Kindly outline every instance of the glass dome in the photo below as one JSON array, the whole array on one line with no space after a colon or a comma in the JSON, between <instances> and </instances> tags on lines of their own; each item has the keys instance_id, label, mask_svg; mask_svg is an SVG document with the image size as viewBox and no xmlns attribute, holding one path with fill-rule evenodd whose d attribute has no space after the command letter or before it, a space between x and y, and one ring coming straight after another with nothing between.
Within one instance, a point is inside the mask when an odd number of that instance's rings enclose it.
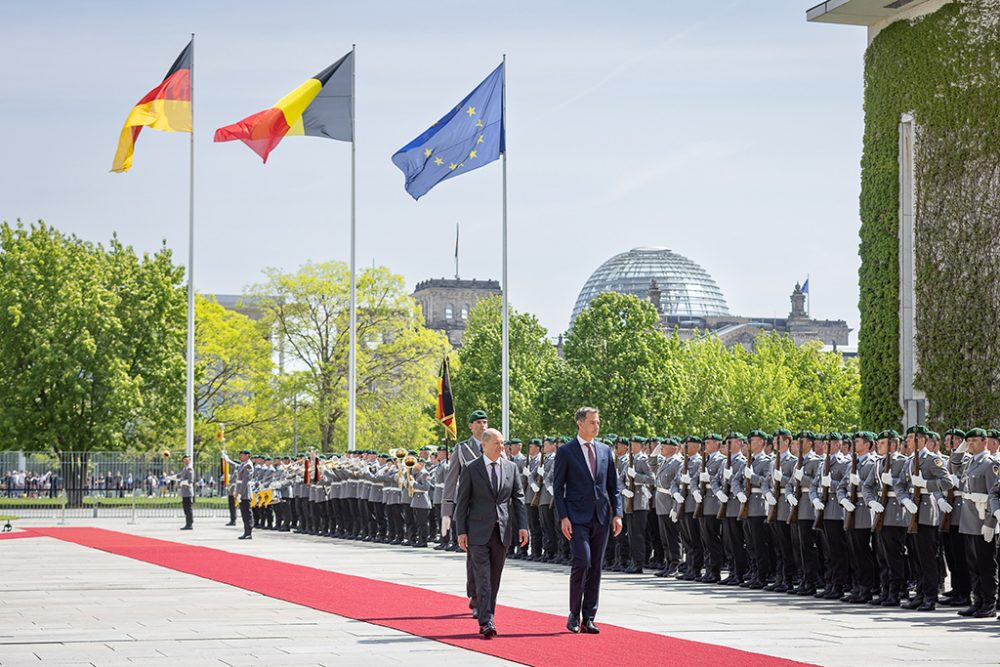
<instances>
[{"instance_id":1,"label":"glass dome","mask_svg":"<svg viewBox=\"0 0 1000 667\"><path fill-rule=\"evenodd\" d=\"M600 293L610 291L634 295L645 300L649 299L651 281L655 280L660 291L661 311L664 315L698 317L726 316L730 314L724 296L711 275L695 262L667 248L651 247L639 247L617 255L603 263L589 278L580 292L572 314L572 320Z\"/></svg>"}]
</instances>

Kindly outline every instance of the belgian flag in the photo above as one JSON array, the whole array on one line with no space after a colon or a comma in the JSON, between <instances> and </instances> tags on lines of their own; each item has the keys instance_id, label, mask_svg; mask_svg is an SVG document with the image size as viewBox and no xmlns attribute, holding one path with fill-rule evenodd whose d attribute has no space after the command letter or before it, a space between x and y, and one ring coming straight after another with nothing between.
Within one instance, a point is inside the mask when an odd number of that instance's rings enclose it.
<instances>
[{"instance_id":1,"label":"belgian flag","mask_svg":"<svg viewBox=\"0 0 1000 667\"><path fill-rule=\"evenodd\" d=\"M191 76L193 64L193 39L179 55L160 84L144 96L133 108L129 114L122 131L112 167L113 172L121 173L129 170L132 165L135 142L142 128L148 126L155 130L192 133L192 99Z\"/></svg>"},{"instance_id":2,"label":"belgian flag","mask_svg":"<svg viewBox=\"0 0 1000 667\"><path fill-rule=\"evenodd\" d=\"M313 136L353 142L353 123L352 110L354 55L352 51L280 99L273 107L250 116L236 123L217 129L214 138L215 143L236 140L242 141L266 162L269 154L285 136Z\"/></svg>"},{"instance_id":3,"label":"belgian flag","mask_svg":"<svg viewBox=\"0 0 1000 667\"><path fill-rule=\"evenodd\" d=\"M448 358L445 356L442 364L440 376L437 383L438 397L435 417L440 424L445 428L446 433L453 439L457 439L457 433L455 424L454 405L450 379Z\"/></svg>"}]
</instances>

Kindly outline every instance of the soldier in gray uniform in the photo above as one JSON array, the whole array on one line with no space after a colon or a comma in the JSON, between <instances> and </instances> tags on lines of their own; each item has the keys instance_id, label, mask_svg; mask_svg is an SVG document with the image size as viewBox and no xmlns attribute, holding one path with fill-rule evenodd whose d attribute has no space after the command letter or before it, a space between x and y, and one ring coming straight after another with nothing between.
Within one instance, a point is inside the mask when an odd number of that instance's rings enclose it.
<instances>
[{"instance_id":1,"label":"soldier in gray uniform","mask_svg":"<svg viewBox=\"0 0 1000 667\"><path fill-rule=\"evenodd\" d=\"M919 565L917 592L913 600L903 607L920 611L933 611L936 607L939 587L938 552L938 539L941 512L951 512L952 508L945 499L945 494L953 485L946 468L944 459L927 448L929 432L922 426L917 425L907 429L907 451L910 455L902 476L896 480L895 489L897 496L907 511L907 517L910 522L915 514L918 519L918 528L913 540ZM913 499L919 494L919 507Z\"/></svg>"},{"instance_id":2,"label":"soldier in gray uniform","mask_svg":"<svg viewBox=\"0 0 1000 667\"><path fill-rule=\"evenodd\" d=\"M800 560L802 567L802 578L799 586L787 592L802 596L815 595L817 586L821 583L817 542L817 533L812 529L815 518L815 509L809 498L809 490L817 478L821 476L824 458L812 451L816 437L814 433L807 431L798 433L800 451L798 463L791 476L785 490L786 497L794 509L796 530L799 537Z\"/></svg>"},{"instance_id":3,"label":"soldier in gray uniform","mask_svg":"<svg viewBox=\"0 0 1000 667\"><path fill-rule=\"evenodd\" d=\"M815 479L810 490L810 500L816 513L822 514L821 531L823 535L825 550L825 589L822 594L816 593L816 597L829 600L838 600L845 596L849 588L849 570L850 558L847 540L843 525L845 513L836 495L836 490L842 479L849 476L850 472L851 459L841 453L841 434L837 432L826 434L826 447L828 453L825 457L821 474Z\"/></svg>"},{"instance_id":4,"label":"soldier in gray uniform","mask_svg":"<svg viewBox=\"0 0 1000 667\"><path fill-rule=\"evenodd\" d=\"M510 451L509 458L517 467L519 481L523 487L526 486L524 482L524 474L527 464L527 457L521 452L522 448L522 441L518 438L511 438L507 444ZM521 547L517 540L512 540L508 550L508 557L514 559L526 559L528 555L527 547Z\"/></svg>"},{"instance_id":5,"label":"soldier in gray uniform","mask_svg":"<svg viewBox=\"0 0 1000 667\"><path fill-rule=\"evenodd\" d=\"M884 581L882 585L883 594L870 603L888 607L899 606L902 597L906 595L905 556L904 558L905 537L909 522L894 490L896 481L904 476L907 459L899 451L899 434L891 430L879 434L878 451L883 460L879 462L877 474L878 487L875 501L869 501L869 507L873 512Z\"/></svg>"},{"instance_id":6,"label":"soldier in gray uniform","mask_svg":"<svg viewBox=\"0 0 1000 667\"><path fill-rule=\"evenodd\" d=\"M791 507L783 490L785 483L792 476L798 459L791 451L792 433L786 429L778 429L775 433L774 438L778 453L778 459L773 467L768 490L764 495L768 506L777 508L768 510L774 514L771 526L780 562L776 564L776 577L774 583L765 586L765 590L784 593L793 588L799 567L797 534L793 535L788 519L790 515Z\"/></svg>"},{"instance_id":7,"label":"soldier in gray uniform","mask_svg":"<svg viewBox=\"0 0 1000 667\"><path fill-rule=\"evenodd\" d=\"M482 457L482 448L481 443L484 431L488 428L488 421L487 414L482 410L475 410L469 416L468 423L471 434L467 440L457 444L451 458L451 463L446 477L443 495L442 510L443 515L442 524L443 531L449 529L454 508L459 481L463 470L478 458ZM466 591L470 601L469 608L474 611L477 607L476 598L476 590L470 550L466 552L466 568L467 572Z\"/></svg>"},{"instance_id":8,"label":"soldier in gray uniform","mask_svg":"<svg viewBox=\"0 0 1000 667\"><path fill-rule=\"evenodd\" d=\"M655 476L654 506L658 527L658 532L665 556L663 568L654 574L659 577L673 576L677 573L681 556L677 506L670 492L674 480L682 468L682 459L678 449L678 443L672 439L666 438L655 446L648 460L649 465Z\"/></svg>"},{"instance_id":9,"label":"soldier in gray uniform","mask_svg":"<svg viewBox=\"0 0 1000 667\"><path fill-rule=\"evenodd\" d=\"M723 470L727 463L727 458L721 451L723 439L721 435L716 433L710 433L704 436L704 451L698 476L699 490L702 500L694 515L700 525L699 529L705 562L705 574L697 581L713 584L722 582L721 571L726 564L725 550L722 534L722 521L717 517L723 504L717 492L722 491L722 482Z\"/></svg>"},{"instance_id":10,"label":"soldier in gray uniform","mask_svg":"<svg viewBox=\"0 0 1000 667\"><path fill-rule=\"evenodd\" d=\"M960 532L964 537L971 581L972 603L969 608L959 611L959 615L980 618L996 617L997 587L997 564L996 541L997 513L1000 508L1000 490L996 490L1000 465L987 449L987 432L980 428L973 428L966 432L966 440L971 458L961 479L961 489L963 493L963 509L960 522Z\"/></svg>"},{"instance_id":11,"label":"soldier in gray uniform","mask_svg":"<svg viewBox=\"0 0 1000 667\"><path fill-rule=\"evenodd\" d=\"M693 435L685 438L681 468L673 480L670 490L681 522L680 533L685 550L685 570L676 578L687 581L695 581L703 577L704 559L704 551L700 531L701 526L693 516L702 498L698 487L702 458L700 454L702 439Z\"/></svg>"},{"instance_id":12,"label":"soldier in gray uniform","mask_svg":"<svg viewBox=\"0 0 1000 667\"><path fill-rule=\"evenodd\" d=\"M967 451L968 447L965 443L966 434L963 430L953 428L946 432L944 444L949 453L947 468L954 488L949 495L949 501L953 508L946 523L943 519L941 526L942 530L941 534L947 566L950 576L951 589L939 600L939 604L965 608L971 604L969 571L965 551L964 539L959 531L963 500L963 494L959 487L967 465L971 457Z\"/></svg>"},{"instance_id":13,"label":"soldier in gray uniform","mask_svg":"<svg viewBox=\"0 0 1000 667\"><path fill-rule=\"evenodd\" d=\"M538 476L538 468L540 464L540 454L542 442L540 438L534 438L529 441L528 454L526 464L522 471L523 479L522 486L524 493L524 501L527 512L530 537L528 560L537 561L542 557L542 532L539 513L539 504L541 487Z\"/></svg>"},{"instance_id":14,"label":"soldier in gray uniform","mask_svg":"<svg viewBox=\"0 0 1000 667\"><path fill-rule=\"evenodd\" d=\"M878 460L873 451L875 434L863 431L854 435L854 456L851 463L852 471L842 478L836 490L837 501L846 513L852 516L850 528L845 527L849 547L854 580L853 591L842 601L852 604L869 604L877 588L876 571L877 564L872 544L872 516L867 503L876 499L875 492L877 487L874 480L877 475Z\"/></svg>"},{"instance_id":15,"label":"soldier in gray uniform","mask_svg":"<svg viewBox=\"0 0 1000 667\"><path fill-rule=\"evenodd\" d=\"M190 457L184 456L182 459L182 470L176 475L179 482L179 494L182 500L182 506L185 519L185 523L181 530L193 530L193 504L194 494L193 483L194 475Z\"/></svg>"},{"instance_id":16,"label":"soldier in gray uniform","mask_svg":"<svg viewBox=\"0 0 1000 667\"><path fill-rule=\"evenodd\" d=\"M239 463L236 474L236 484L235 497L239 504L244 532L238 539L252 539L253 524L250 503L250 498L254 477L254 467L250 459L250 450L242 450L239 454ZM228 457L223 451L223 456Z\"/></svg>"},{"instance_id":17,"label":"soldier in gray uniform","mask_svg":"<svg viewBox=\"0 0 1000 667\"><path fill-rule=\"evenodd\" d=\"M433 484L430 474L426 469L424 461L418 460L412 471L412 488L413 494L410 500L410 505L413 516L414 527L410 532L411 537L410 547L423 548L427 547L428 531L429 524L428 520L432 507L431 493L433 489Z\"/></svg>"},{"instance_id":18,"label":"soldier in gray uniform","mask_svg":"<svg viewBox=\"0 0 1000 667\"><path fill-rule=\"evenodd\" d=\"M622 466L619 472L619 484L622 492L629 543L629 566L623 571L628 574L641 574L645 565L646 547L645 541L646 525L651 498L648 485L655 481L646 456L642 450L646 438L633 435L630 442L631 456L627 455L622 458Z\"/></svg>"},{"instance_id":19,"label":"soldier in gray uniform","mask_svg":"<svg viewBox=\"0 0 1000 667\"><path fill-rule=\"evenodd\" d=\"M745 495L745 480L743 471L747 460L742 448L745 444L745 436L738 432L732 432L727 435L727 444L730 452L727 462L727 466L723 471L723 480L722 487L728 497L723 524L723 537L728 548L731 562L730 575L720 583L727 585L749 585L749 548L742 523L739 519L742 503L748 499Z\"/></svg>"},{"instance_id":20,"label":"soldier in gray uniform","mask_svg":"<svg viewBox=\"0 0 1000 667\"><path fill-rule=\"evenodd\" d=\"M543 441L543 459L540 466L539 474L540 478L539 505L539 515L543 537L543 549L542 562L555 563L557 558L557 542L553 488L553 476L556 446L554 437L546 436Z\"/></svg>"},{"instance_id":21,"label":"soldier in gray uniform","mask_svg":"<svg viewBox=\"0 0 1000 667\"><path fill-rule=\"evenodd\" d=\"M763 450L768 436L761 431L755 430L748 433L751 458L743 468L743 480L749 483L751 492L744 503L748 503L746 523L751 537L756 564L755 575L747 587L753 589L762 589L768 584L768 580L773 573L772 547L768 530L765 524L768 508L763 495L769 491L768 485L772 478L772 469L775 460Z\"/></svg>"}]
</instances>

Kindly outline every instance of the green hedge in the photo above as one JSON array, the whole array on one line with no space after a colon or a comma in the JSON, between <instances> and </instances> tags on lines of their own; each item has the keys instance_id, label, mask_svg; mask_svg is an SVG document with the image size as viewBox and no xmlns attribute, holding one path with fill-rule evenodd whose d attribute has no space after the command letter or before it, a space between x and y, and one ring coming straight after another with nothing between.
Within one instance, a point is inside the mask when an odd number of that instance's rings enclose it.
<instances>
[{"instance_id":1,"label":"green hedge","mask_svg":"<svg viewBox=\"0 0 1000 667\"><path fill-rule=\"evenodd\" d=\"M916 271L918 374L915 384L928 395L928 422L936 427L983 425L1000 419L1000 344L1000 257L996 254L1000 232L1000 26L996 21L996 0L957 0L927 17L893 24L878 34L865 54L865 129L862 165L860 307L862 325L859 340L862 387L862 422L876 427L898 424L902 413L898 404L899 271L898 260L898 125L901 113L913 112L917 127L916 158L917 196L916 225Z\"/></svg>"}]
</instances>

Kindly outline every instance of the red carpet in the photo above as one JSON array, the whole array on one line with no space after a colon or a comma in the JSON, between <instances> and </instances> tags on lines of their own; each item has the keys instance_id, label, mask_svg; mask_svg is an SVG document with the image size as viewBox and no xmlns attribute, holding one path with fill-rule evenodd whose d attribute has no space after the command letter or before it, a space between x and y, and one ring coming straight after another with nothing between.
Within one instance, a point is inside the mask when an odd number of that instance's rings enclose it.
<instances>
[{"instance_id":1,"label":"red carpet","mask_svg":"<svg viewBox=\"0 0 1000 667\"><path fill-rule=\"evenodd\" d=\"M572 635L565 630L565 617L516 608L498 607L497 622L501 635L491 640L481 640L463 598L424 589L207 548L142 537L95 528L31 528L32 532L202 577L274 598L524 664L554 667L619 664L648 665L705 665L728 664L769 667L805 664L779 658L603 624L601 635Z\"/></svg>"}]
</instances>

